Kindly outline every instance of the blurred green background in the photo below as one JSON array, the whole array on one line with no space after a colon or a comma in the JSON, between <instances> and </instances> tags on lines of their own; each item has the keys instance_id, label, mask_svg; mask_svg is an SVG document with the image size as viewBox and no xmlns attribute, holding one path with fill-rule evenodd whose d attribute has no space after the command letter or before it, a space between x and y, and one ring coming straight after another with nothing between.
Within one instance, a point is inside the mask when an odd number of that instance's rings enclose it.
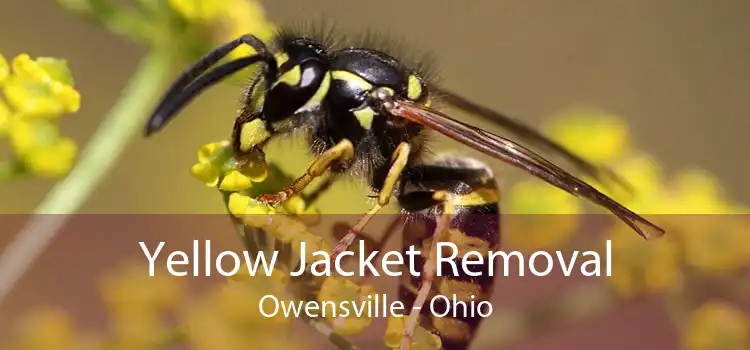
<instances>
[{"instance_id":1,"label":"blurred green background","mask_svg":"<svg viewBox=\"0 0 750 350\"><path fill-rule=\"evenodd\" d=\"M405 1L386 0L375 2L333 0L299 1L283 0L263 2L271 21L281 24L321 15L331 18L346 32L371 28L418 44L416 49L436 54L443 84L486 105L534 123L572 106L594 106L628 120L638 147L656 156L667 169L700 167L716 174L734 201L750 203L747 154L750 149L747 140L750 81L750 41L746 40L750 29L750 2L742 0L704 1L697 0L561 1L557 0L474 2L411 0ZM237 106L239 84L218 86L192 104L166 131L147 141L139 137L81 211L92 213L198 213L223 211L218 195L197 184L188 171L199 145L228 137ZM0 1L0 49L8 59L24 51L34 56L51 56L67 58L83 100L80 113L62 118L63 132L79 141L81 148L117 97L145 49L68 13L54 1ZM0 186L0 212L30 212L53 184L29 178ZM283 163L288 169L300 171L308 162L298 146L293 161ZM439 141L436 148L454 148L453 142ZM336 191L350 191L352 185L341 185ZM276 147L268 153L273 161Z\"/></svg>"}]
</instances>

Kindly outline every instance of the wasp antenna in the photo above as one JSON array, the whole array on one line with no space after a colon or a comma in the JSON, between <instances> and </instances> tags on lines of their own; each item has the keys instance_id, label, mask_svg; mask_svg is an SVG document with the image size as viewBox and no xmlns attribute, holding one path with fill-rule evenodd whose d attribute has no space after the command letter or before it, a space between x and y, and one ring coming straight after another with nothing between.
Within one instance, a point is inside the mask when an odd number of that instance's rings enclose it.
<instances>
[{"instance_id":1,"label":"wasp antenna","mask_svg":"<svg viewBox=\"0 0 750 350\"><path fill-rule=\"evenodd\" d=\"M248 66L263 60L263 57L256 55L237 59L219 66L208 73L204 74L187 86L178 94L174 94L171 99L165 101L160 106L152 115L144 131L147 136L160 129L175 115L192 100L199 95L206 89L212 86L226 77Z\"/></svg>"},{"instance_id":2,"label":"wasp antenna","mask_svg":"<svg viewBox=\"0 0 750 350\"><path fill-rule=\"evenodd\" d=\"M171 85L150 117L144 129L145 136L149 136L164 127L185 104L206 88L221 80L225 77L249 65L262 60L268 64L267 74L275 74L277 69L275 59L269 52L265 44L255 36L247 34L222 45L206 54L195 63L184 71L180 75ZM213 65L225 57L233 50L244 43L255 50L256 54L227 63L213 70L204 77L200 76Z\"/></svg>"}]
</instances>

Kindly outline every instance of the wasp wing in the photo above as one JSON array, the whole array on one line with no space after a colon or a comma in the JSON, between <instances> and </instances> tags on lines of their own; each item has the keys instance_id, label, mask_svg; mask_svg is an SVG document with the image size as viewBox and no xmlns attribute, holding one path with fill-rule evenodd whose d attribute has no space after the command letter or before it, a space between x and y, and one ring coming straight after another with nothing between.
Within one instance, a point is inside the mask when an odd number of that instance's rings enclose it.
<instances>
[{"instance_id":1,"label":"wasp wing","mask_svg":"<svg viewBox=\"0 0 750 350\"><path fill-rule=\"evenodd\" d=\"M383 104L383 108L389 113L393 115L427 127L477 150L518 167L559 188L577 196L583 197L609 210L646 239L662 236L666 231L628 209L621 204L534 152L521 145L510 140L452 118L437 110L420 105L408 100L396 99ZM639 224L645 225L646 229L642 228Z\"/></svg>"},{"instance_id":2,"label":"wasp wing","mask_svg":"<svg viewBox=\"0 0 750 350\"><path fill-rule=\"evenodd\" d=\"M517 120L471 101L455 93L440 87L432 87L440 97L440 101L444 102L451 106L476 116L493 123L509 131L530 144L541 147L545 149L558 154L565 158L582 171L589 176L606 185L605 178L612 180L632 194L633 190L630 184L608 168L597 166L577 155L562 145L554 141L533 128Z\"/></svg>"}]
</instances>

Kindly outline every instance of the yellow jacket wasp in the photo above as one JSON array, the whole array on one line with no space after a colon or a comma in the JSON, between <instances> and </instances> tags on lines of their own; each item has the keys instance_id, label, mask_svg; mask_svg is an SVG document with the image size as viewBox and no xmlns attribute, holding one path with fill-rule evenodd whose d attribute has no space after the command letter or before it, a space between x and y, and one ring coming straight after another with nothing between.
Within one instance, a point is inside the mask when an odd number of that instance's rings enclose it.
<instances>
[{"instance_id":1,"label":"yellow jacket wasp","mask_svg":"<svg viewBox=\"0 0 750 350\"><path fill-rule=\"evenodd\" d=\"M261 148L272 138L294 132L304 132L308 137L310 150L317 158L304 174L282 191L260 197L270 204L278 204L301 192L316 178L329 172L353 175L367 179L371 190L377 194L377 202L333 249L332 258L347 249L371 218L395 196L406 216L421 222L434 231L426 237L405 236L405 244L419 246L429 241L432 247L441 240L462 240L491 251L498 248L500 241L499 218L499 195L491 172L483 163L466 157L451 156L426 160L424 149L427 131L435 131L493 157L520 168L573 195L583 197L607 209L646 239L664 235L663 230L541 156L518 143L452 118L432 106L441 102L492 121L530 143L565 157L586 174L598 180L608 176L619 181L609 170L592 165L529 127L508 117L472 102L430 82L428 72L408 65L380 49L368 45L338 46L325 35L282 30L270 47L251 35L244 35L213 50L184 72L171 86L145 126L147 136L161 129L189 102L207 88L246 67L260 63L262 68L244 92L244 102L234 125L232 139L234 151L239 155ZM428 247L423 247L426 254L420 279L403 285L399 294L404 301L415 306L423 305L430 294L459 290L486 299L491 291L493 281L454 276L451 280L433 282L435 266ZM401 347L407 349L417 322L429 325L441 338L445 349L465 349L470 342L480 321L465 319L432 319L415 308L410 314ZM211 68L239 45L249 45L256 53ZM482 215L482 220L467 219L474 215Z\"/></svg>"}]
</instances>

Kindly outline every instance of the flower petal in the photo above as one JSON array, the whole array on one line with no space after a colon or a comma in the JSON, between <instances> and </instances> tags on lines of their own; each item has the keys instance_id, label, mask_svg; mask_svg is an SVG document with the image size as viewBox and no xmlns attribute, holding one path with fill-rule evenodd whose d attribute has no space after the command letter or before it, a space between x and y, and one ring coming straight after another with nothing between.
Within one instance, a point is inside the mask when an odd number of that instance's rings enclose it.
<instances>
[{"instance_id":1,"label":"flower petal","mask_svg":"<svg viewBox=\"0 0 750 350\"><path fill-rule=\"evenodd\" d=\"M240 191L245 190L251 187L251 179L240 172L236 170L232 170L227 173L223 178L218 188L225 191Z\"/></svg>"},{"instance_id":2,"label":"flower petal","mask_svg":"<svg viewBox=\"0 0 750 350\"><path fill-rule=\"evenodd\" d=\"M209 163L195 163L191 168L191 174L198 179L205 183L207 187L214 187L217 185L219 177L219 172L217 168L213 166Z\"/></svg>"},{"instance_id":3,"label":"flower petal","mask_svg":"<svg viewBox=\"0 0 750 350\"><path fill-rule=\"evenodd\" d=\"M2 85L6 79L7 79L10 74L10 68L8 62L5 57L1 54L0 55L0 85Z\"/></svg>"}]
</instances>

